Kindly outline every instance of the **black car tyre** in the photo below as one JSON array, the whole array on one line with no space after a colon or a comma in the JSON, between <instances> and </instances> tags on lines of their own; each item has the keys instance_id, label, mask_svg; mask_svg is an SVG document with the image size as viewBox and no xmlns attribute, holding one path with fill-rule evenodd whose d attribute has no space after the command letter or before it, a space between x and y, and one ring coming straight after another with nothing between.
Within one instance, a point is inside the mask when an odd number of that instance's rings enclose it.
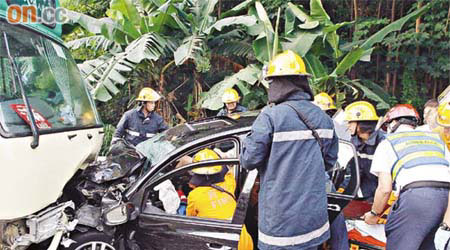
<instances>
[{"instance_id":1,"label":"black car tyre","mask_svg":"<svg viewBox=\"0 0 450 250\"><path fill-rule=\"evenodd\" d=\"M113 238L101 232L97 231L89 231L85 233L76 233L70 238L76 242L72 244L66 250L117 250L113 243Z\"/></svg>"}]
</instances>

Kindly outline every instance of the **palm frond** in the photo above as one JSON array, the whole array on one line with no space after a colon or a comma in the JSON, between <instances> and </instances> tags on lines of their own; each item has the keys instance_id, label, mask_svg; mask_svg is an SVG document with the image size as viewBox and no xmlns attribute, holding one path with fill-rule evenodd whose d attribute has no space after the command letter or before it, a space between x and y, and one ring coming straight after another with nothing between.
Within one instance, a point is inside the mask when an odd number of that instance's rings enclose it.
<instances>
[{"instance_id":1,"label":"palm frond","mask_svg":"<svg viewBox=\"0 0 450 250\"><path fill-rule=\"evenodd\" d=\"M245 41L231 41L223 44L219 46L214 49L214 53L219 54L226 56L235 56L249 59L253 59L254 57L254 53L253 49L252 44L249 43Z\"/></svg>"},{"instance_id":2,"label":"palm frond","mask_svg":"<svg viewBox=\"0 0 450 250\"><path fill-rule=\"evenodd\" d=\"M83 76L91 86L91 91L95 99L102 101L107 101L112 98L111 94L113 95L117 94L119 90L116 85L125 83L128 79L123 75L135 69L138 64L145 60L156 61L163 55L164 55L167 48L172 48L175 46L166 39L154 33L147 33L129 44L124 52L114 54L111 53L93 60L85 61L83 64L79 65L80 70Z\"/></svg>"},{"instance_id":3,"label":"palm frond","mask_svg":"<svg viewBox=\"0 0 450 250\"><path fill-rule=\"evenodd\" d=\"M174 54L174 57L176 65L180 65L184 63L186 60L191 59L195 59L197 54L202 52L202 46L204 42L204 38L201 36L196 35L192 35L184 39L182 44L176 50Z\"/></svg>"},{"instance_id":4,"label":"palm frond","mask_svg":"<svg viewBox=\"0 0 450 250\"><path fill-rule=\"evenodd\" d=\"M107 51L111 49L117 51L120 47L120 45L108 39L102 35L92 35L94 36L85 37L74 40L71 41L66 43L67 47L71 49L78 49L83 47L92 49L96 50L101 49Z\"/></svg>"}]
</instances>

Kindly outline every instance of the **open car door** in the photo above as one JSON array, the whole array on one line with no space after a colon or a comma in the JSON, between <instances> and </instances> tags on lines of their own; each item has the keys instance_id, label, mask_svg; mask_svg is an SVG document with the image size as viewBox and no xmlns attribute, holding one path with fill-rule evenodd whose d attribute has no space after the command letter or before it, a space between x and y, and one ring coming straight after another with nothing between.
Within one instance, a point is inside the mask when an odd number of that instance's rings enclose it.
<instances>
[{"instance_id":1,"label":"open car door","mask_svg":"<svg viewBox=\"0 0 450 250\"><path fill-rule=\"evenodd\" d=\"M342 212L345 207L356 197L360 184L359 165L358 163L356 150L352 143L344 140L339 140L339 146L338 159L335 165L328 173L331 181L328 186L328 210L330 222L331 224L338 214Z\"/></svg>"},{"instance_id":2,"label":"open car door","mask_svg":"<svg viewBox=\"0 0 450 250\"><path fill-rule=\"evenodd\" d=\"M224 220L187 216L178 211L177 214L170 214L165 212L159 197L158 191L154 191L154 187L164 182L170 181L175 188L185 190L185 195L188 196L185 185L190 180L190 170L200 167L221 165L224 166L236 167L239 171L243 171L240 167L238 159L218 159L193 163L174 170L151 180L146 187L142 209L137 221L135 238L138 244L144 249L220 249L237 249L251 191L256 178L257 172L253 171L248 173L244 184L239 195L237 193L237 205L232 220Z\"/></svg>"}]
</instances>

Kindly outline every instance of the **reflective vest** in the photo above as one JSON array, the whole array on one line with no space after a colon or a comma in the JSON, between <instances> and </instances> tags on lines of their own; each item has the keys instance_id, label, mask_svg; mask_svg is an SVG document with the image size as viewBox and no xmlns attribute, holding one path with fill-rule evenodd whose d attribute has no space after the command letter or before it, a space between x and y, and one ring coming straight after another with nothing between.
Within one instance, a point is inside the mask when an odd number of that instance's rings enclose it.
<instances>
[{"instance_id":1,"label":"reflective vest","mask_svg":"<svg viewBox=\"0 0 450 250\"><path fill-rule=\"evenodd\" d=\"M388 136L387 139L391 144L397 156L397 160L391 168L391 173L394 184L399 173L404 169L410 169L418 167L425 167L428 165L440 165L448 167L450 165L445 158L445 146L439 135L437 133L427 132L399 132Z\"/></svg>"}]
</instances>

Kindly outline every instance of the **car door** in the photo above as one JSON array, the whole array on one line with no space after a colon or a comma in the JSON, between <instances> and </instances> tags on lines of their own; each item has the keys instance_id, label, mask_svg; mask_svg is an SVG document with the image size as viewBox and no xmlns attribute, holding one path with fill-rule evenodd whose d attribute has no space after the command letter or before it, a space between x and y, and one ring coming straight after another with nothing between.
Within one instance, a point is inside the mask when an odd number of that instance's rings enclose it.
<instances>
[{"instance_id":1,"label":"car door","mask_svg":"<svg viewBox=\"0 0 450 250\"><path fill-rule=\"evenodd\" d=\"M339 140L339 146L338 159L334 167L328 173L330 180L327 188L328 204L328 211L330 222L334 220L338 214L342 212L345 207L355 198L360 185L359 167L358 163L356 150L352 143L344 140Z\"/></svg>"},{"instance_id":2,"label":"car door","mask_svg":"<svg viewBox=\"0 0 450 250\"><path fill-rule=\"evenodd\" d=\"M141 213L137 220L135 239L142 248L147 249L209 249L237 249L251 190L255 181L257 175L256 171L250 172L247 176L244 184L238 197L236 210L231 221L196 217L174 214L169 214L162 210L153 188L159 184L169 180L174 184L178 186L178 180L185 178L187 173L194 168L198 167L219 165L226 166L235 166L241 171L238 159L221 159L217 160L193 163L174 170L158 178L156 178L147 185L145 198L143 202Z\"/></svg>"}]
</instances>

